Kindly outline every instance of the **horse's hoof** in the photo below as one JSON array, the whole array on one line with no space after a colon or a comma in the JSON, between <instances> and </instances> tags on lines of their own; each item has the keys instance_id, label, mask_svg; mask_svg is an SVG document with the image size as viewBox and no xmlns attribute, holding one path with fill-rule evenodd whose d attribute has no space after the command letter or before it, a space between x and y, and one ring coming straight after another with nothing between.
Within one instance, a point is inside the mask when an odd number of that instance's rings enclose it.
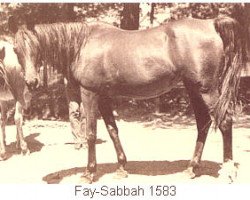
<instances>
[{"instance_id":1,"label":"horse's hoof","mask_svg":"<svg viewBox=\"0 0 250 200\"><path fill-rule=\"evenodd\" d=\"M25 156L30 155L30 150L28 149L23 149L21 152L22 155Z\"/></svg>"},{"instance_id":2,"label":"horse's hoof","mask_svg":"<svg viewBox=\"0 0 250 200\"><path fill-rule=\"evenodd\" d=\"M1 153L0 156L0 161L3 161L7 159L7 154L5 153Z\"/></svg>"},{"instance_id":3,"label":"horse's hoof","mask_svg":"<svg viewBox=\"0 0 250 200\"><path fill-rule=\"evenodd\" d=\"M183 172L185 176L186 177L190 179L194 179L196 176L195 171L194 173L194 168L192 167L188 167L187 169L183 171Z\"/></svg>"},{"instance_id":4,"label":"horse's hoof","mask_svg":"<svg viewBox=\"0 0 250 200\"><path fill-rule=\"evenodd\" d=\"M75 143L74 148L77 150L83 149L87 149L87 144L85 143Z\"/></svg>"},{"instance_id":5,"label":"horse's hoof","mask_svg":"<svg viewBox=\"0 0 250 200\"><path fill-rule=\"evenodd\" d=\"M117 169L115 174L114 177L116 179L121 179L129 177L128 176L128 172L126 170L122 169Z\"/></svg>"},{"instance_id":6,"label":"horse's hoof","mask_svg":"<svg viewBox=\"0 0 250 200\"><path fill-rule=\"evenodd\" d=\"M94 174L93 173L85 172L81 177L81 183L90 184L92 184L94 180Z\"/></svg>"},{"instance_id":7,"label":"horse's hoof","mask_svg":"<svg viewBox=\"0 0 250 200\"><path fill-rule=\"evenodd\" d=\"M79 143L75 143L74 146L75 149L77 150L81 149L81 144Z\"/></svg>"},{"instance_id":8,"label":"horse's hoof","mask_svg":"<svg viewBox=\"0 0 250 200\"><path fill-rule=\"evenodd\" d=\"M234 162L233 161L229 161L222 164L221 168L218 173L219 173L219 177L221 181L221 182L230 184L234 182L235 182L235 181L237 177L237 167L236 167Z\"/></svg>"}]
</instances>

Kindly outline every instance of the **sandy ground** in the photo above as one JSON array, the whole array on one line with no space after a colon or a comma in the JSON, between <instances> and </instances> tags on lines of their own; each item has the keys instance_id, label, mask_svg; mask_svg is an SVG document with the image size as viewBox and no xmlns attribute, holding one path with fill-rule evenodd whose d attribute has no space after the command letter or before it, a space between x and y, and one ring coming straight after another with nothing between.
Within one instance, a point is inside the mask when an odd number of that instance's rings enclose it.
<instances>
[{"instance_id":1,"label":"sandy ground","mask_svg":"<svg viewBox=\"0 0 250 200\"><path fill-rule=\"evenodd\" d=\"M98 169L96 180L97 183L160 183L221 183L218 172L222 161L222 142L221 133L210 131L204 151L202 164L199 177L192 179L185 177L183 173L193 153L196 137L196 129L195 125L187 126L182 126L178 125L167 128L155 128L155 126L137 122L126 122L121 120L117 122L119 128L121 141L128 159L127 169L129 176L121 180L114 179L116 167L116 154L111 140L105 128L103 121L99 120L98 125L97 157ZM15 126L7 126L7 143L8 159L0 162L0 183L71 183L76 184L81 182L81 175L85 168L87 160L87 151L83 149L79 150L74 150L73 140L70 130L69 123L65 122L49 121L30 121L25 123L24 128L25 137L32 154L23 157L15 147ZM233 140L234 160L238 166L238 175L235 183L250 183L250 118L248 118L248 124L244 124L244 127L237 127L234 129Z\"/></svg>"}]
</instances>

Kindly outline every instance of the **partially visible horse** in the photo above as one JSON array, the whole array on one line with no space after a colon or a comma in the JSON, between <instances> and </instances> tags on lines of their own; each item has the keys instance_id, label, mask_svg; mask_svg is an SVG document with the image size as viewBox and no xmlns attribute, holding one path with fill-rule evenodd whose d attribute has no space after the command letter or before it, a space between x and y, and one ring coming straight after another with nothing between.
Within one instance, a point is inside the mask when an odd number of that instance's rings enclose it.
<instances>
[{"instance_id":1,"label":"partially visible horse","mask_svg":"<svg viewBox=\"0 0 250 200\"><path fill-rule=\"evenodd\" d=\"M187 171L190 176L194 176L195 168L199 166L208 131L211 124L211 116L214 117L215 127L220 129L223 137L224 151L224 163L234 170L232 148L232 115L237 99L237 90L244 59L244 47L242 40L241 27L237 21L227 17L219 17L207 20L187 19L168 23L158 27L140 31L125 31L104 23L60 23L41 25L28 24L20 28L16 26L14 18L10 18L9 27L15 34L15 51L25 72L25 79L31 90L35 88L39 82L37 73L40 61L45 60L60 71L77 86L81 88L81 99L83 104L85 117L82 121L82 131L86 131L88 144L88 163L84 177L84 181L93 182L96 169L96 146L97 111L99 110L105 122L107 129L114 144L118 161L118 175L126 176L125 166L126 162L126 157L118 136L118 131L110 104L113 97L117 96L142 99L156 97L171 90L179 81L183 82L190 97L196 118L198 133L195 150ZM231 178L235 175L229 173L227 177Z\"/></svg>"},{"instance_id":2,"label":"partially visible horse","mask_svg":"<svg viewBox=\"0 0 250 200\"><path fill-rule=\"evenodd\" d=\"M6 41L0 40L0 100L1 112L0 123L1 127L0 132L0 160L5 160L7 157L6 152L5 129L7 117L6 113L8 112L6 108L7 102L14 99L15 101L15 113L14 118L16 126L17 132L16 139L17 137L17 143L16 147L21 149L22 154L29 154L29 150L26 142L24 139L22 126L23 124L23 108L26 108L30 104L31 95L28 90L21 72L21 67L19 63L16 55L13 50L13 45Z\"/></svg>"}]
</instances>

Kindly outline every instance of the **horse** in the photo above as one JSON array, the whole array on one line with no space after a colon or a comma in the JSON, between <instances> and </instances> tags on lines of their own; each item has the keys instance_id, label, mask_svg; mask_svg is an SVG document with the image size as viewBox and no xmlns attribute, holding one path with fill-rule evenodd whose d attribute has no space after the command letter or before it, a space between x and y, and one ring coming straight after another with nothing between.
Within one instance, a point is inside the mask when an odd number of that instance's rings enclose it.
<instances>
[{"instance_id":1,"label":"horse","mask_svg":"<svg viewBox=\"0 0 250 200\"><path fill-rule=\"evenodd\" d=\"M5 160L7 157L6 153L5 132L5 128L7 117L7 102L14 100L16 101L15 106L15 113L14 117L17 128L17 148L21 148L21 152L23 155L30 154L30 152L25 141L23 137L23 131L22 127L23 121L23 108L29 107L31 99L31 95L28 90L25 83L22 73L21 67L19 63L12 44L4 40L0 40L0 46L1 74L2 76L0 77L2 81L0 84L1 85L0 90L1 98L0 96L1 117L0 119L1 127L0 156L0 160ZM79 134L80 125L79 121L80 113L80 92L79 88L72 86L72 82L64 81L67 94L67 98L69 102L69 115L71 128L75 141L75 149L86 148L84 136Z\"/></svg>"},{"instance_id":2,"label":"horse","mask_svg":"<svg viewBox=\"0 0 250 200\"><path fill-rule=\"evenodd\" d=\"M93 22L89 23L79 22L58 23L34 25L30 22L22 27L17 26L14 17L9 17L9 28L15 35L15 51L18 55L19 61L25 72L25 80L29 88L33 90L40 84L37 73L39 60L45 60L81 89L81 99L84 109L84 116L81 122L82 131L86 133L88 148L88 163L82 178L84 182L92 183L95 179L97 165L96 160L97 112L99 111L103 119L116 151L118 163L117 173L119 178L129 175L125 169L127 159L118 135L118 129L111 108L111 99L115 97L142 99L153 98L169 91L179 82L183 82L189 95L193 107L197 125L198 134L194 153L185 172L192 178L196 176L196 170L199 166L208 131L214 118L214 127L222 132L224 156L222 170L225 165L231 169L232 174L228 172L227 176L231 181L235 175L235 169L232 150L232 118L237 100L237 95L240 73L244 63L244 48L240 24L234 19L227 17L218 17L214 19L201 20L197 19L185 19L164 24L160 26L145 30L127 31L102 22Z\"/></svg>"},{"instance_id":3,"label":"horse","mask_svg":"<svg viewBox=\"0 0 250 200\"><path fill-rule=\"evenodd\" d=\"M13 50L13 45L6 41L1 40L0 43L0 101L1 113L0 122L1 126L0 133L0 160L4 160L7 159L6 148L5 134L5 130L7 115L6 116L7 111L6 106L8 101L15 100L15 110L14 119L16 127L17 133L16 137L17 141L16 147L21 150L22 155L26 155L30 153L30 151L25 140L24 140L22 124L23 126L23 109L28 107L31 99L31 95L28 90L25 82L21 72L21 67L17 61L17 57Z\"/></svg>"}]
</instances>

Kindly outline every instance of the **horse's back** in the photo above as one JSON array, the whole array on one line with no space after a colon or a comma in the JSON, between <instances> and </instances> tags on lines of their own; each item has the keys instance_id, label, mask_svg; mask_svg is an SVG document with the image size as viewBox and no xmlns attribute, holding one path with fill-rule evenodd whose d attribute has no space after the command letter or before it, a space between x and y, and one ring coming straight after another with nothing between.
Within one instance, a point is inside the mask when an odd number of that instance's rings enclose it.
<instances>
[{"instance_id":1,"label":"horse's back","mask_svg":"<svg viewBox=\"0 0 250 200\"><path fill-rule=\"evenodd\" d=\"M223 51L222 45L222 41L214 26L214 20L202 20L190 18L167 23L161 26L144 30L139 30L129 31L120 29L104 23L97 23L93 32L93 39L91 42L104 51L108 51L108 48L115 52L112 54L115 55L120 51L124 54L130 54L131 50L133 52L140 48L141 54L147 55L148 51L151 55L150 49L161 48L165 45L168 54L173 54L175 65L182 65L187 63L186 61L187 57L191 57L194 62L199 58L201 52L205 52L211 56L216 56Z\"/></svg>"}]
</instances>

